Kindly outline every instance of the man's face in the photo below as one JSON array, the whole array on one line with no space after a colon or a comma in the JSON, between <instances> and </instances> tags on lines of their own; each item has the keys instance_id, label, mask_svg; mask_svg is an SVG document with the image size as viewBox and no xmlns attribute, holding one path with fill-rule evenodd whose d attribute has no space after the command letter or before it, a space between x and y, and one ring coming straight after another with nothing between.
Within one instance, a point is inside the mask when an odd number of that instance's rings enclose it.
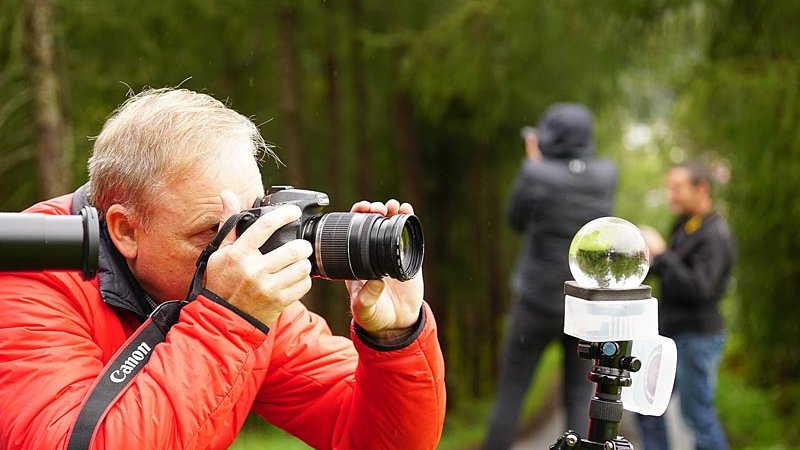
<instances>
[{"instance_id":1,"label":"man's face","mask_svg":"<svg viewBox=\"0 0 800 450\"><path fill-rule=\"evenodd\" d=\"M263 187L256 161L243 149L238 149L216 166L203 169L196 168L168 185L164 194L152 209L147 226L136 230L137 248L136 258L128 261L134 275L145 290L158 302L183 299L188 291L198 256L216 234L221 219L223 207L219 192L226 189L236 194L243 208L249 208L258 196L263 196Z\"/></svg>"},{"instance_id":2,"label":"man's face","mask_svg":"<svg viewBox=\"0 0 800 450\"><path fill-rule=\"evenodd\" d=\"M701 199L706 193L703 185L693 185L690 174L687 169L680 167L675 167L670 170L667 176L667 190L670 207L673 213L677 215L689 215L694 214Z\"/></svg>"}]
</instances>

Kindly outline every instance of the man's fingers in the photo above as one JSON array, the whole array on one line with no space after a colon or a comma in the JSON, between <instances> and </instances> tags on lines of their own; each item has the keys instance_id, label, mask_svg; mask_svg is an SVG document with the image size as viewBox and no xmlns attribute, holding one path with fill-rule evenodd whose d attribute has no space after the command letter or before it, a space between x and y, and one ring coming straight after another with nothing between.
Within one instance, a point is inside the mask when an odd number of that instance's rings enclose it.
<instances>
[{"instance_id":1,"label":"man's fingers","mask_svg":"<svg viewBox=\"0 0 800 450\"><path fill-rule=\"evenodd\" d=\"M295 262L285 267L281 271L281 283L276 286L278 289L282 289L290 287L298 283L304 282L305 279L310 277L311 265L310 261L306 258Z\"/></svg>"},{"instance_id":2,"label":"man's fingers","mask_svg":"<svg viewBox=\"0 0 800 450\"><path fill-rule=\"evenodd\" d=\"M356 203L352 206L351 211L352 212L362 213L366 213L370 212L370 202L363 200L361 201Z\"/></svg>"},{"instance_id":3,"label":"man's fingers","mask_svg":"<svg viewBox=\"0 0 800 450\"><path fill-rule=\"evenodd\" d=\"M400 207L400 203L396 200L394 199L390 199L386 204L387 211L386 216L389 217L396 215L399 211Z\"/></svg>"},{"instance_id":4,"label":"man's fingers","mask_svg":"<svg viewBox=\"0 0 800 450\"><path fill-rule=\"evenodd\" d=\"M281 294L282 300L286 306L302 298L312 287L312 282L310 277L305 277L300 280L280 290Z\"/></svg>"},{"instance_id":5,"label":"man's fingers","mask_svg":"<svg viewBox=\"0 0 800 450\"><path fill-rule=\"evenodd\" d=\"M401 203L394 199L392 199L385 203L377 202L361 201L353 205L350 212L361 213L375 213L390 217L398 213L407 214L414 214L413 207L408 203Z\"/></svg>"},{"instance_id":6,"label":"man's fingers","mask_svg":"<svg viewBox=\"0 0 800 450\"><path fill-rule=\"evenodd\" d=\"M385 216L387 214L387 210L386 205L380 202L372 202L370 206L370 208L369 212L371 213L375 213L380 214Z\"/></svg>"},{"instance_id":7,"label":"man's fingers","mask_svg":"<svg viewBox=\"0 0 800 450\"><path fill-rule=\"evenodd\" d=\"M238 246L245 250L250 249L260 248L274 232L281 227L299 219L301 215L301 209L294 205L284 205L268 212L256 220L236 241L234 245Z\"/></svg>"},{"instance_id":8,"label":"man's fingers","mask_svg":"<svg viewBox=\"0 0 800 450\"><path fill-rule=\"evenodd\" d=\"M402 203L399 208L399 213L406 214L414 214L414 210L412 205L408 203Z\"/></svg>"},{"instance_id":9,"label":"man's fingers","mask_svg":"<svg viewBox=\"0 0 800 450\"><path fill-rule=\"evenodd\" d=\"M289 242L275 249L263 256L265 263L265 270L269 273L275 273L299 261L306 260L311 256L313 249L309 242L301 239L297 239Z\"/></svg>"}]
</instances>

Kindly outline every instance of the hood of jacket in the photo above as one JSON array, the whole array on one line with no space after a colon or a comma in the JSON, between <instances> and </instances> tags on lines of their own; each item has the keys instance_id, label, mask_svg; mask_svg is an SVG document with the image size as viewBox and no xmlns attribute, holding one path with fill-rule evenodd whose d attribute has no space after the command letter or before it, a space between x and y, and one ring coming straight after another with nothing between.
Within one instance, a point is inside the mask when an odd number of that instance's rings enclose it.
<instances>
[{"instance_id":1,"label":"hood of jacket","mask_svg":"<svg viewBox=\"0 0 800 450\"><path fill-rule=\"evenodd\" d=\"M595 149L593 141L593 118L591 113L584 105L573 103L557 103L548 108L537 125L537 135L541 152L545 157L564 159L586 157L594 154Z\"/></svg>"}]
</instances>

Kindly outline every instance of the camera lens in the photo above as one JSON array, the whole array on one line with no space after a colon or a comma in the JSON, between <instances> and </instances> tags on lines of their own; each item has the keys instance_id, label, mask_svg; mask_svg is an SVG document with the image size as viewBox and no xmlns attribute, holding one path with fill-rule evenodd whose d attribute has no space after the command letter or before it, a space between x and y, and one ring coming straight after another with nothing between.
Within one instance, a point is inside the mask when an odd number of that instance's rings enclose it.
<instances>
[{"instance_id":1,"label":"camera lens","mask_svg":"<svg viewBox=\"0 0 800 450\"><path fill-rule=\"evenodd\" d=\"M413 278L421 267L424 254L424 240L420 221L415 215L401 214L388 218L378 214L348 213L329 213L321 216L307 227L306 238L314 244L314 272L323 278L334 279L377 279L387 276L403 281Z\"/></svg>"},{"instance_id":2,"label":"camera lens","mask_svg":"<svg viewBox=\"0 0 800 450\"><path fill-rule=\"evenodd\" d=\"M96 209L87 206L83 208L80 215L51 215L36 213L0 213L0 271L81 270L84 280L92 279L96 273L98 261L99 233L98 214Z\"/></svg>"}]
</instances>

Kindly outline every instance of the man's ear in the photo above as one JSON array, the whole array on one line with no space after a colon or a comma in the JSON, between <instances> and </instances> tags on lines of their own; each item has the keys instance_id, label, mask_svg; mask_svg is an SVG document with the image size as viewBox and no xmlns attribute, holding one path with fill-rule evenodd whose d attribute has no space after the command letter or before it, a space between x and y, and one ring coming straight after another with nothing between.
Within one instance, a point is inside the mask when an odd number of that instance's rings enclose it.
<instances>
[{"instance_id":1,"label":"man's ear","mask_svg":"<svg viewBox=\"0 0 800 450\"><path fill-rule=\"evenodd\" d=\"M121 205L114 204L108 208L106 215L106 222L109 234L114 244L121 254L128 260L136 258L138 250L137 233L138 224L133 220L133 216L130 211Z\"/></svg>"},{"instance_id":2,"label":"man's ear","mask_svg":"<svg viewBox=\"0 0 800 450\"><path fill-rule=\"evenodd\" d=\"M706 197L711 198L712 193L712 189L711 184L707 181L703 180L698 183L697 186L703 196Z\"/></svg>"}]
</instances>

